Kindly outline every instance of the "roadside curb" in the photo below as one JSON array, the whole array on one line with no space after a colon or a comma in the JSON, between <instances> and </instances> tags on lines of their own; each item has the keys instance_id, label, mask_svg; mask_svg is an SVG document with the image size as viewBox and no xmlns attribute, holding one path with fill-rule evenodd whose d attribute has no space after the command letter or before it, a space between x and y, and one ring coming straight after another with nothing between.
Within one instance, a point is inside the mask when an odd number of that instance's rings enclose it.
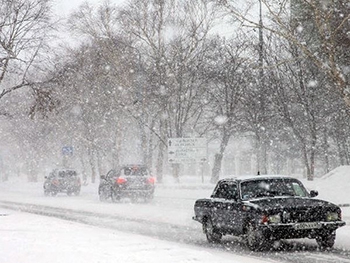
<instances>
[{"instance_id":1,"label":"roadside curb","mask_svg":"<svg viewBox=\"0 0 350 263\"><path fill-rule=\"evenodd\" d=\"M157 188L166 189L184 189L188 190L203 189L214 189L215 185L167 185L157 184L156 186Z\"/></svg>"}]
</instances>

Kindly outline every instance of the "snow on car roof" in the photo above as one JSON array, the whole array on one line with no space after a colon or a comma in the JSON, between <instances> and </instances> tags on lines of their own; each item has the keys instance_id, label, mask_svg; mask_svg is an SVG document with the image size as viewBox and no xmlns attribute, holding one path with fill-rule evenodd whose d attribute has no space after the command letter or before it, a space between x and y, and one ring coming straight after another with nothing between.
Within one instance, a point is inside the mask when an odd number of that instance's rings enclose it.
<instances>
[{"instance_id":1,"label":"snow on car roof","mask_svg":"<svg viewBox=\"0 0 350 263\"><path fill-rule=\"evenodd\" d=\"M266 179L281 178L293 178L293 177L285 175L242 175L238 176L235 176L227 178L222 179L219 181L229 181L238 180L242 181L247 180Z\"/></svg>"}]
</instances>

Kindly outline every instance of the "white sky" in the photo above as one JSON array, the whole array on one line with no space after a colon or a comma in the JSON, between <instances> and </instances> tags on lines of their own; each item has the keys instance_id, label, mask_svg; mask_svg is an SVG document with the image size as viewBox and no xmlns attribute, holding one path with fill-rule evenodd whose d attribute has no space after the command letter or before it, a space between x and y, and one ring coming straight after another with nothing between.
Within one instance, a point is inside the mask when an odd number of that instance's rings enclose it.
<instances>
[{"instance_id":1,"label":"white sky","mask_svg":"<svg viewBox=\"0 0 350 263\"><path fill-rule=\"evenodd\" d=\"M65 17L78 8L82 3L87 2L93 4L98 4L103 3L103 0L53 0L53 12L62 17ZM122 4L126 2L126 0L110 0L112 4L113 3L118 5Z\"/></svg>"},{"instance_id":2,"label":"white sky","mask_svg":"<svg viewBox=\"0 0 350 263\"><path fill-rule=\"evenodd\" d=\"M87 2L94 5L98 5L104 2L104 0L52 0L53 11L55 15L57 18L64 19L68 18L69 14L77 10L77 9L82 3ZM225 22L223 25L217 25L215 31L223 35L230 37L234 31L233 26ZM125 4L129 1L127 0L110 0L110 2L119 6Z\"/></svg>"}]
</instances>

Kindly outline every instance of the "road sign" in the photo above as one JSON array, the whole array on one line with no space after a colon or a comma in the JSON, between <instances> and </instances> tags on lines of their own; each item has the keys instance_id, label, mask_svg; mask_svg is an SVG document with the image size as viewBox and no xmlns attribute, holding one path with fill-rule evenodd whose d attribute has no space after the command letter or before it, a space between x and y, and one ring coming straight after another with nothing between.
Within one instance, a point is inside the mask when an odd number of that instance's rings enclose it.
<instances>
[{"instance_id":1,"label":"road sign","mask_svg":"<svg viewBox=\"0 0 350 263\"><path fill-rule=\"evenodd\" d=\"M206 138L168 138L168 163L184 163L203 162L207 162L207 142Z\"/></svg>"},{"instance_id":2,"label":"road sign","mask_svg":"<svg viewBox=\"0 0 350 263\"><path fill-rule=\"evenodd\" d=\"M73 155L73 147L71 146L65 146L63 147L62 148L62 154L65 155Z\"/></svg>"}]
</instances>

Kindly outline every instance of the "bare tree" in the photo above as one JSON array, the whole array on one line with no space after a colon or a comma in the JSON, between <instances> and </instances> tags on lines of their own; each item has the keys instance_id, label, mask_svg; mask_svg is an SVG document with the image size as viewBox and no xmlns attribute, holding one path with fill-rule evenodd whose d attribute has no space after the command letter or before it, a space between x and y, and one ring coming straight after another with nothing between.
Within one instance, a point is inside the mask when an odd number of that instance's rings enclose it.
<instances>
[{"instance_id":1,"label":"bare tree","mask_svg":"<svg viewBox=\"0 0 350 263\"><path fill-rule=\"evenodd\" d=\"M226 148L229 143L232 136L242 131L242 99L244 94L250 86L250 80L248 76L252 74L249 68L250 61L246 56L248 47L244 41L240 41L238 36L235 40L227 41L218 37L213 39L208 47L209 51L205 57L206 63L203 70L203 78L207 80L207 86L205 90L211 109L211 114L206 113L206 117L211 125L210 133L214 132L215 136L220 142L219 151L215 155L212 171L211 180L214 183L218 181L221 169L221 164Z\"/></svg>"},{"instance_id":2,"label":"bare tree","mask_svg":"<svg viewBox=\"0 0 350 263\"><path fill-rule=\"evenodd\" d=\"M153 108L154 115L158 120L158 132L160 140L157 162L157 171L158 181L162 180L166 144L167 138L189 136L191 121L196 118L193 113L201 112L196 110L204 82L199 79L198 73L195 69L203 62L202 57L204 53L204 42L212 25L214 14L205 1L141 1L129 1L129 6L122 13L122 22L125 32L134 37L137 41L136 45L145 57L149 79L149 83L152 88L150 92L155 108ZM176 180L179 180L179 165L173 164L173 174Z\"/></svg>"},{"instance_id":3,"label":"bare tree","mask_svg":"<svg viewBox=\"0 0 350 263\"><path fill-rule=\"evenodd\" d=\"M335 88L350 107L350 94L349 83L350 79L346 66L349 62L349 57L343 53L348 49L350 41L346 34L349 30L349 26L348 21L350 17L350 13L349 6L346 1L329 1L324 5L322 1L310 0L297 0L287 1L259 0L263 3L265 14L269 19L269 23L264 24L263 29L287 40L300 50L301 54L306 57L335 84ZM214 0L220 6L229 14L249 27L258 28L261 26L257 19L256 22L253 15L246 10L242 11L241 5L238 5L236 0ZM306 27L312 28L314 35L317 42L312 43L308 42L305 36L312 34ZM252 1L248 1L249 7L251 7ZM304 14L304 16L298 17L298 13ZM318 52L315 52L316 45Z\"/></svg>"},{"instance_id":4,"label":"bare tree","mask_svg":"<svg viewBox=\"0 0 350 263\"><path fill-rule=\"evenodd\" d=\"M50 9L49 0L15 0L11 1L5 0L0 0L0 89L0 99L12 92L23 87L31 86L34 82L30 75L31 70L37 66L41 59L41 51L45 48L45 44L48 39L48 34L50 27L49 16Z\"/></svg>"}]
</instances>

